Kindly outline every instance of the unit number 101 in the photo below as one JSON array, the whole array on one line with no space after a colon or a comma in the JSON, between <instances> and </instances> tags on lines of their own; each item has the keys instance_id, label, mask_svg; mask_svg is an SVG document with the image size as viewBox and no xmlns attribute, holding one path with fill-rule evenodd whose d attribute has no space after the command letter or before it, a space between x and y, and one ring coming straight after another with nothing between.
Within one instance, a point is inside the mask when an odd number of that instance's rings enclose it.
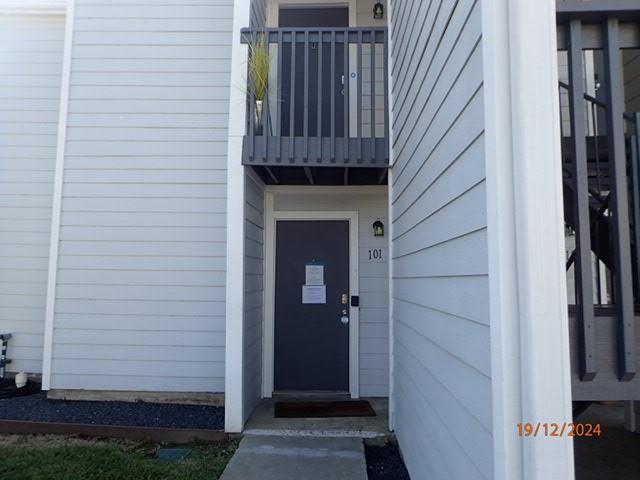
<instances>
[{"instance_id":1,"label":"unit number 101","mask_svg":"<svg viewBox=\"0 0 640 480\"><path fill-rule=\"evenodd\" d=\"M383 259L383 254L382 249L378 248L376 249L369 249L368 252L368 260L371 261L379 261Z\"/></svg>"}]
</instances>

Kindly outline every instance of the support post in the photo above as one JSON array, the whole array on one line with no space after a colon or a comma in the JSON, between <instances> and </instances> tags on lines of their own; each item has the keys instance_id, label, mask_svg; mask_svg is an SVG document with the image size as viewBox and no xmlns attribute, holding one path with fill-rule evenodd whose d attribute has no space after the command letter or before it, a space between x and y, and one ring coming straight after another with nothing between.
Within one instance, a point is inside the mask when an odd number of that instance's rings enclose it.
<instances>
[{"instance_id":1,"label":"support post","mask_svg":"<svg viewBox=\"0 0 640 480\"><path fill-rule=\"evenodd\" d=\"M576 237L575 279L578 311L579 351L579 361L580 377L582 381L592 381L596 374L595 341L591 252L588 171L586 141L586 118L584 105L582 35L582 23L580 19L575 19L570 22L569 33L570 40L569 57L569 79L570 85L569 96L573 162L572 171L574 186L574 213Z\"/></svg>"},{"instance_id":2,"label":"support post","mask_svg":"<svg viewBox=\"0 0 640 480\"><path fill-rule=\"evenodd\" d=\"M633 289L631 265L630 227L629 204L626 166L626 153L624 133L624 107L621 54L619 46L619 24L617 18L608 18L604 26L605 32L605 63L607 90L607 128L608 138L613 208L613 228L615 291L618 326L618 376L621 381L630 381L635 376L635 351Z\"/></svg>"}]
</instances>

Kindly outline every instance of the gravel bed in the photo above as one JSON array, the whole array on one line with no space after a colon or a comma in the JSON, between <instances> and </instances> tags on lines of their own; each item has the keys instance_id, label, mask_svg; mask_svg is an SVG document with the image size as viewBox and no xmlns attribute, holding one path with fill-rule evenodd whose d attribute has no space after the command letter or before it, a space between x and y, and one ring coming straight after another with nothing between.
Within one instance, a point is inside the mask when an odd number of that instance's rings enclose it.
<instances>
[{"instance_id":1,"label":"gravel bed","mask_svg":"<svg viewBox=\"0 0 640 480\"><path fill-rule=\"evenodd\" d=\"M388 443L383 446L373 445L367 445L365 442L365 452L367 468L368 480L410 480L410 478L397 446L392 443Z\"/></svg>"},{"instance_id":2,"label":"gravel bed","mask_svg":"<svg viewBox=\"0 0 640 480\"><path fill-rule=\"evenodd\" d=\"M100 425L197 429L224 430L224 408L212 406L169 404L138 402L89 401L48 400L43 392L32 396L4 399L0 399L0 420L18 420L42 422L70 423Z\"/></svg>"}]
</instances>

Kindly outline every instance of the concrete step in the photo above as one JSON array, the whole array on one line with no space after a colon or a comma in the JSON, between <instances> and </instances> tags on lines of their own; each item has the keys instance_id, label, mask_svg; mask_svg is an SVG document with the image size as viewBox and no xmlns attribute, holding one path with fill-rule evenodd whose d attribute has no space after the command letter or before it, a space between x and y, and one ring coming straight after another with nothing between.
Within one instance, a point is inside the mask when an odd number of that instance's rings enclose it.
<instances>
[{"instance_id":1,"label":"concrete step","mask_svg":"<svg viewBox=\"0 0 640 480\"><path fill-rule=\"evenodd\" d=\"M307 437L275 436L261 436L246 435L222 476L220 480L367 480L366 464L362 439L356 438Z\"/></svg>"}]
</instances>

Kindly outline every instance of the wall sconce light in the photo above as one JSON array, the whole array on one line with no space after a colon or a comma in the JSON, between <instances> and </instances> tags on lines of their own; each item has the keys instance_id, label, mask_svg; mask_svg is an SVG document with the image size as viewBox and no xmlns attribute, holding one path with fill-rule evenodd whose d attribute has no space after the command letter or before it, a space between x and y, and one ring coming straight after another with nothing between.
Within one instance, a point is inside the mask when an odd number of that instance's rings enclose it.
<instances>
[{"instance_id":1,"label":"wall sconce light","mask_svg":"<svg viewBox=\"0 0 640 480\"><path fill-rule=\"evenodd\" d=\"M376 19L383 19L384 17L384 7L382 3L378 2L374 5L373 10L373 18Z\"/></svg>"},{"instance_id":2,"label":"wall sconce light","mask_svg":"<svg viewBox=\"0 0 640 480\"><path fill-rule=\"evenodd\" d=\"M378 218L373 224L373 228L374 236L377 237L383 237L384 235L384 225Z\"/></svg>"}]
</instances>

